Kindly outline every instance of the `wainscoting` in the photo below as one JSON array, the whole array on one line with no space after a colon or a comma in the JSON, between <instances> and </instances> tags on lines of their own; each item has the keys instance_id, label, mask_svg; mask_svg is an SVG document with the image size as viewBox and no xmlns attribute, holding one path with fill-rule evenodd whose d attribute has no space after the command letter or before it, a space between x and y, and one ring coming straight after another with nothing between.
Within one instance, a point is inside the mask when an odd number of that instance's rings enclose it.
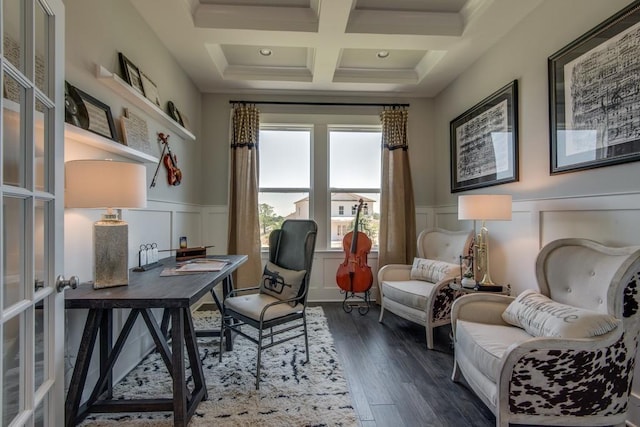
<instances>
[{"instance_id":1,"label":"wainscoting","mask_svg":"<svg viewBox=\"0 0 640 427\"><path fill-rule=\"evenodd\" d=\"M566 237L582 237L617 246L640 245L640 192L626 194L579 196L568 198L513 201L513 221L487 223L490 233L491 270L494 281L511 284L514 293L537 288L534 273L535 258L541 247L553 240ZM127 210L122 214L129 225L129 265L137 265L137 251L141 243L156 242L161 249L176 248L180 236L187 236L189 246L214 245L208 253L226 253L227 227L227 206L200 206L150 200L146 210ZM93 264L91 244L93 222L100 218L101 211L70 209L65 214L65 276L75 274L85 281L92 277ZM310 301L341 301L343 297L335 283L335 276L338 266L344 259L343 251L317 251L311 278ZM457 206L421 207L416 210L417 231L434 226L454 230L473 228L473 223L457 221ZM116 367L116 380L129 371L153 345L143 325L136 325L122 359ZM79 309L67 312L67 349L66 370L70 369L74 363L85 315ZM633 410L631 420L640 426L640 368L636 373L632 403ZM368 259L376 277L377 269L377 253L371 253ZM124 322L126 312L116 318L116 328ZM372 298L377 297L377 283L374 279ZM91 372L90 377L97 378L97 372Z\"/></svg>"}]
</instances>

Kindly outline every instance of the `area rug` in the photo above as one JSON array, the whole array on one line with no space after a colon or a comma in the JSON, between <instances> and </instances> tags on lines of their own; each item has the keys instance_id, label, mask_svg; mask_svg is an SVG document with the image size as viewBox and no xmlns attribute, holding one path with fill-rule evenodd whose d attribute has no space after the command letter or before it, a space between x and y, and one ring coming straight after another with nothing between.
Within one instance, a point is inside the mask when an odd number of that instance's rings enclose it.
<instances>
[{"instance_id":1,"label":"area rug","mask_svg":"<svg viewBox=\"0 0 640 427\"><path fill-rule=\"evenodd\" d=\"M322 307L307 308L310 362L306 363L304 341L302 337L263 351L260 389L255 391L255 369L257 346L242 337L236 337L233 351L223 353L222 362L218 362L218 338L199 338L199 350L209 395L208 400L201 402L189 424L190 427L209 426L358 426L348 386L342 371ZM142 363L114 387L114 398L170 397L172 388L170 376L159 354L155 352L144 359ZM172 426L172 413L141 413L137 414L92 414L83 422L82 426ZM194 326L198 329L217 327L220 323L219 312L199 311L194 314Z\"/></svg>"}]
</instances>

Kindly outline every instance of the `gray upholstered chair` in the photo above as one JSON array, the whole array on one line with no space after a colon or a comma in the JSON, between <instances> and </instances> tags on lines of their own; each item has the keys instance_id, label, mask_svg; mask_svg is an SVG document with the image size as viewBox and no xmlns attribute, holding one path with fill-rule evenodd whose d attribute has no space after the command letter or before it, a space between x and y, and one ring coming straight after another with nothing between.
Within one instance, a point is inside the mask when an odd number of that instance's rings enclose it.
<instances>
[{"instance_id":1,"label":"gray upholstered chair","mask_svg":"<svg viewBox=\"0 0 640 427\"><path fill-rule=\"evenodd\" d=\"M459 256L467 254L473 239L473 231L450 231L439 228L423 230L419 235L417 241L418 258L438 262L444 266L448 271L426 277L416 278L414 265L389 264L381 268L378 273L378 281L381 298L381 306L379 322L382 322L385 311L389 311L401 317L424 326L426 330L426 336L427 348L433 349L433 328L450 323L450 310L454 299L461 295L460 291L450 290L449 285L455 277L460 277Z\"/></svg>"},{"instance_id":2,"label":"gray upholstered chair","mask_svg":"<svg viewBox=\"0 0 640 427\"><path fill-rule=\"evenodd\" d=\"M256 368L256 389L259 389L262 350L304 335L306 352L306 361L309 362L309 352L305 309L307 301L309 282L315 249L317 225L313 220L285 220L280 229L272 231L269 237L269 261L266 266L261 284L257 287L233 290L224 301L220 337L224 337L225 330L229 329L250 340L258 345ZM249 334L242 330L243 325L257 329L257 334ZM223 339L221 339L219 360L222 360ZM296 322L291 325L274 328L292 322ZM262 342L269 339L268 343Z\"/></svg>"},{"instance_id":3,"label":"gray upholstered chair","mask_svg":"<svg viewBox=\"0 0 640 427\"><path fill-rule=\"evenodd\" d=\"M574 238L553 241L542 249L536 260L536 277L540 291L526 290L516 298L493 294L474 294L463 296L454 302L452 312L455 351L454 382L463 374L468 385L495 414L497 427L505 427L511 424L570 425L624 425L628 411L640 322L638 314L640 299L640 247L614 248L605 246L590 240Z\"/></svg>"}]
</instances>

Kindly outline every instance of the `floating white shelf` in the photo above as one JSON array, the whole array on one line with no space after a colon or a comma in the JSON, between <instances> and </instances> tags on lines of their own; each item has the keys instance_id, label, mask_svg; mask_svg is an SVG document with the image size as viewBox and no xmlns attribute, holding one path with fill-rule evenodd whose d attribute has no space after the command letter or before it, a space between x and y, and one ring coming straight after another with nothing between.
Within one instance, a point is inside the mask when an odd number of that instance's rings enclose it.
<instances>
[{"instance_id":1,"label":"floating white shelf","mask_svg":"<svg viewBox=\"0 0 640 427\"><path fill-rule=\"evenodd\" d=\"M195 140L195 135L172 119L172 118L156 105L146 98L116 74L112 72L100 65L96 63L96 75L97 79L108 87L113 91L145 112L154 119L163 124L168 128L186 140Z\"/></svg>"},{"instance_id":2,"label":"floating white shelf","mask_svg":"<svg viewBox=\"0 0 640 427\"><path fill-rule=\"evenodd\" d=\"M97 134L67 123L65 123L65 140L70 139L112 153L143 163L156 163L160 160L157 157L147 154Z\"/></svg>"}]
</instances>

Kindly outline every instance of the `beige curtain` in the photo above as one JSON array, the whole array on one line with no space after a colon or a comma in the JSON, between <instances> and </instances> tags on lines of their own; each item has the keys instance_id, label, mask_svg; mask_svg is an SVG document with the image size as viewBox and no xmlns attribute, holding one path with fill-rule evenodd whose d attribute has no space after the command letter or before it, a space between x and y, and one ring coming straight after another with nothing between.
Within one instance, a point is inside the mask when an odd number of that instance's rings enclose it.
<instances>
[{"instance_id":1,"label":"beige curtain","mask_svg":"<svg viewBox=\"0 0 640 427\"><path fill-rule=\"evenodd\" d=\"M247 262L239 268L234 278L236 287L249 287L259 284L262 272L260 249L258 206L258 166L259 112L255 105L235 105L233 108L231 142L231 161L229 201L229 225L228 254L245 254L249 257Z\"/></svg>"},{"instance_id":2,"label":"beige curtain","mask_svg":"<svg viewBox=\"0 0 640 427\"><path fill-rule=\"evenodd\" d=\"M408 152L407 131L407 123L408 113L406 108L396 108L386 109L381 113L383 154L382 167L381 212L379 244L379 267L389 264L412 264L416 251L416 240L415 207Z\"/></svg>"}]
</instances>

